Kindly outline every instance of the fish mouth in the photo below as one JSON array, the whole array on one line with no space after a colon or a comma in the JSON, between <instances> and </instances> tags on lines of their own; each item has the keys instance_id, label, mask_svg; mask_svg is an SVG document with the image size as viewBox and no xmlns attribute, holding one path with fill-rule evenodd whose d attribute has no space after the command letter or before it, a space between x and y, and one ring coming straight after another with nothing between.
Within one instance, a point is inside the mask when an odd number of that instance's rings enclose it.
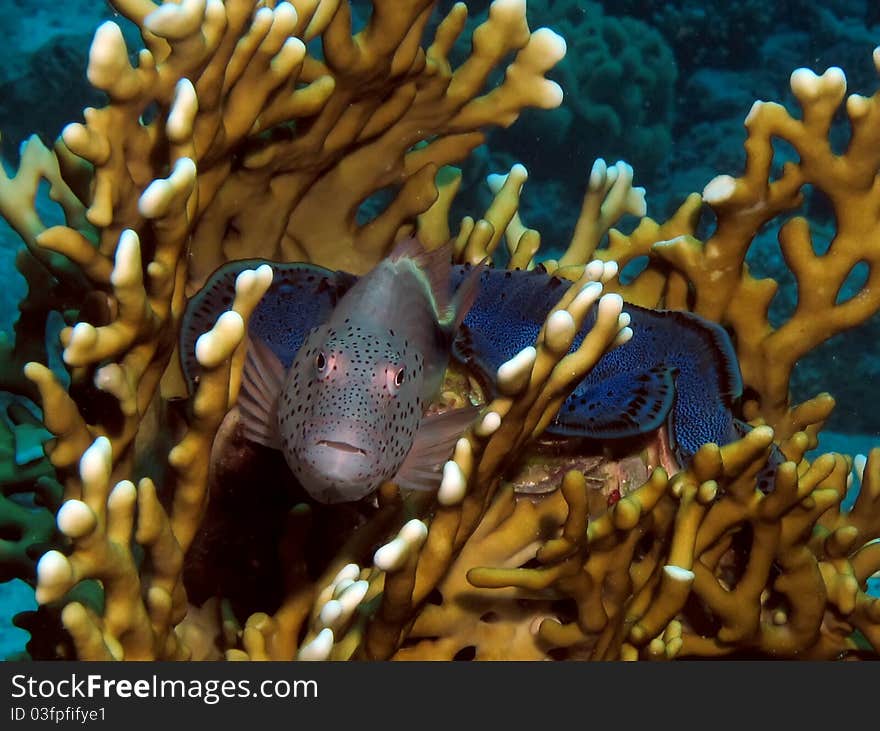
<instances>
[{"instance_id":1,"label":"fish mouth","mask_svg":"<svg viewBox=\"0 0 880 731\"><path fill-rule=\"evenodd\" d=\"M335 449L344 453L355 454L366 456L366 451L346 442L327 440L319 440L316 445Z\"/></svg>"}]
</instances>

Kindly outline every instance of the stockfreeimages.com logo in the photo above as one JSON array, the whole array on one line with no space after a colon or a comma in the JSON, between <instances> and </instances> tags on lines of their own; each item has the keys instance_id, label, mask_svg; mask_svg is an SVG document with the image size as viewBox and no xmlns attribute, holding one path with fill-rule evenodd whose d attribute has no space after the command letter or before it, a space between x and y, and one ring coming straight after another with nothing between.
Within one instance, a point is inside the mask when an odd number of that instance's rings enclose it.
<instances>
[{"instance_id":1,"label":"stockfreeimages.com logo","mask_svg":"<svg viewBox=\"0 0 880 731\"><path fill-rule=\"evenodd\" d=\"M224 699L268 699L272 698L311 699L318 697L318 685L316 680L301 680L269 679L253 682L247 679L235 680L200 680L196 679L180 680L162 679L157 676L135 680L106 678L99 674L80 675L72 672L69 677L58 680L40 679L24 674L14 675L11 680L12 686L11 698L16 699L47 700L90 699L183 699L200 700L207 704L213 705Z\"/></svg>"}]
</instances>

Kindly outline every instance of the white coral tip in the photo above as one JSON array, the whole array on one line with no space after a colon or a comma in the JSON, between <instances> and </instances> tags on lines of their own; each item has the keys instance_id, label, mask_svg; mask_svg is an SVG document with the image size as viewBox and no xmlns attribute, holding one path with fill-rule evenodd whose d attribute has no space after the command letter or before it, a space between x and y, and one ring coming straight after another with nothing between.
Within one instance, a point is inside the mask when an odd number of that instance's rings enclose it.
<instances>
[{"instance_id":1,"label":"white coral tip","mask_svg":"<svg viewBox=\"0 0 880 731\"><path fill-rule=\"evenodd\" d=\"M475 429L475 432L477 436L484 438L488 437L495 433L501 424L501 417L497 412L491 411L485 414Z\"/></svg>"},{"instance_id":2,"label":"white coral tip","mask_svg":"<svg viewBox=\"0 0 880 731\"><path fill-rule=\"evenodd\" d=\"M560 84L551 80L544 79L540 85L541 95L536 101L536 105L540 108L547 109L554 109L560 106L564 99L564 91Z\"/></svg>"},{"instance_id":3,"label":"white coral tip","mask_svg":"<svg viewBox=\"0 0 880 731\"><path fill-rule=\"evenodd\" d=\"M273 268L267 264L264 264L254 270L248 269L243 271L236 277L235 284L235 288L236 292L241 292L245 294L258 293L262 296L272 283L274 276Z\"/></svg>"},{"instance_id":4,"label":"white coral tip","mask_svg":"<svg viewBox=\"0 0 880 731\"><path fill-rule=\"evenodd\" d=\"M412 548L419 548L427 537L428 531L427 527L424 522L418 519L410 519L401 529L399 534Z\"/></svg>"},{"instance_id":5,"label":"white coral tip","mask_svg":"<svg viewBox=\"0 0 880 731\"><path fill-rule=\"evenodd\" d=\"M374 555L374 565L378 568L385 571L395 571L402 567L412 552L419 549L427 536L427 527L421 520L412 519L403 526L393 540L379 548Z\"/></svg>"},{"instance_id":6,"label":"white coral tip","mask_svg":"<svg viewBox=\"0 0 880 731\"><path fill-rule=\"evenodd\" d=\"M449 460L444 464L443 475L437 497L441 505L449 506L458 504L465 497L467 486L467 480L459 465L453 460Z\"/></svg>"},{"instance_id":7,"label":"white coral tip","mask_svg":"<svg viewBox=\"0 0 880 731\"><path fill-rule=\"evenodd\" d=\"M497 372L497 381L499 389L504 393L512 395L522 390L527 384L538 353L533 346L527 346L512 358L501 365Z\"/></svg>"},{"instance_id":8,"label":"white coral tip","mask_svg":"<svg viewBox=\"0 0 880 731\"><path fill-rule=\"evenodd\" d=\"M862 482L864 478L864 473L867 462L867 457L863 454L856 454L853 459L853 467L860 482Z\"/></svg>"},{"instance_id":9,"label":"white coral tip","mask_svg":"<svg viewBox=\"0 0 880 731\"><path fill-rule=\"evenodd\" d=\"M205 368L217 368L228 356L229 358L244 336L244 323L240 314L234 311L228 311L220 315L214 327L199 337L196 343L195 350L196 357L200 365Z\"/></svg>"},{"instance_id":10,"label":"white coral tip","mask_svg":"<svg viewBox=\"0 0 880 731\"><path fill-rule=\"evenodd\" d=\"M129 480L119 481L110 493L107 502L108 509L125 509L132 506L137 498L137 493L135 485Z\"/></svg>"},{"instance_id":11,"label":"white coral tip","mask_svg":"<svg viewBox=\"0 0 880 731\"><path fill-rule=\"evenodd\" d=\"M323 606L319 614L319 621L326 627L331 627L339 620L342 615L343 609L341 602L337 599L331 599Z\"/></svg>"},{"instance_id":12,"label":"white coral tip","mask_svg":"<svg viewBox=\"0 0 880 731\"><path fill-rule=\"evenodd\" d=\"M607 164L603 158L597 158L594 162L592 166L589 178L588 187L590 191L594 191L598 190L604 186L607 176Z\"/></svg>"},{"instance_id":13,"label":"white coral tip","mask_svg":"<svg viewBox=\"0 0 880 731\"><path fill-rule=\"evenodd\" d=\"M388 543L383 545L374 553L373 562L376 567L383 571L389 572L397 570L403 566L407 556L407 545L399 536Z\"/></svg>"},{"instance_id":14,"label":"white coral tip","mask_svg":"<svg viewBox=\"0 0 880 731\"><path fill-rule=\"evenodd\" d=\"M601 279L602 283L607 283L616 277L619 271L619 266L617 262L613 260L611 260L604 263L604 270Z\"/></svg>"},{"instance_id":15,"label":"white coral tip","mask_svg":"<svg viewBox=\"0 0 880 731\"><path fill-rule=\"evenodd\" d=\"M134 285L141 281L143 272L139 237L133 229L125 229L120 235L115 255L114 266L111 275L111 282L114 287L120 287Z\"/></svg>"},{"instance_id":16,"label":"white coral tip","mask_svg":"<svg viewBox=\"0 0 880 731\"><path fill-rule=\"evenodd\" d=\"M298 16L295 7L289 2L280 2L274 9L275 20L283 23L285 28L288 27L292 31L298 19Z\"/></svg>"},{"instance_id":17,"label":"white coral tip","mask_svg":"<svg viewBox=\"0 0 880 731\"><path fill-rule=\"evenodd\" d=\"M728 201L733 195L736 189L736 179L729 175L719 175L712 179L704 188L702 196L704 201L710 205L716 205Z\"/></svg>"},{"instance_id":18,"label":"white coral tip","mask_svg":"<svg viewBox=\"0 0 880 731\"><path fill-rule=\"evenodd\" d=\"M364 580L355 581L355 582L342 593L339 598L343 608L343 612L346 618L354 611L364 598L369 588L369 582Z\"/></svg>"},{"instance_id":19,"label":"white coral tip","mask_svg":"<svg viewBox=\"0 0 880 731\"><path fill-rule=\"evenodd\" d=\"M567 349L570 345L576 331L576 324L570 312L566 310L558 310L548 317L546 325L545 336L545 340L549 347L554 350Z\"/></svg>"},{"instance_id":20,"label":"white coral tip","mask_svg":"<svg viewBox=\"0 0 880 731\"><path fill-rule=\"evenodd\" d=\"M88 534L93 530L97 523L96 517L92 510L82 501L74 499L70 499L63 504L57 513L56 522L60 531L65 535L73 539L80 538Z\"/></svg>"},{"instance_id":21,"label":"white coral tip","mask_svg":"<svg viewBox=\"0 0 880 731\"><path fill-rule=\"evenodd\" d=\"M73 570L68 558L58 551L52 550L44 554L39 561L36 568L37 582L35 597L39 604L44 604L60 597L67 589L73 580Z\"/></svg>"},{"instance_id":22,"label":"white coral tip","mask_svg":"<svg viewBox=\"0 0 880 731\"><path fill-rule=\"evenodd\" d=\"M695 575L693 571L674 565L665 565L663 570L667 577L676 582L683 583L689 583L693 582Z\"/></svg>"},{"instance_id":23,"label":"white coral tip","mask_svg":"<svg viewBox=\"0 0 880 731\"><path fill-rule=\"evenodd\" d=\"M621 314L623 306L623 300L620 294L615 293L606 294L599 300L598 318L612 317L616 318Z\"/></svg>"},{"instance_id":24,"label":"white coral tip","mask_svg":"<svg viewBox=\"0 0 880 731\"><path fill-rule=\"evenodd\" d=\"M632 339L634 333L631 327L623 327L615 338L613 345L616 346L624 345Z\"/></svg>"},{"instance_id":25,"label":"white coral tip","mask_svg":"<svg viewBox=\"0 0 880 731\"><path fill-rule=\"evenodd\" d=\"M79 468L81 480L88 485L98 483L109 478L112 461L112 448L108 438L101 436L96 439L89 448L87 448L80 459Z\"/></svg>"},{"instance_id":26,"label":"white coral tip","mask_svg":"<svg viewBox=\"0 0 880 731\"><path fill-rule=\"evenodd\" d=\"M334 642L334 632L329 628L323 628L316 636L313 640L302 647L297 656L299 660L306 661L323 661L328 659L332 650Z\"/></svg>"},{"instance_id":27,"label":"white coral tip","mask_svg":"<svg viewBox=\"0 0 880 731\"><path fill-rule=\"evenodd\" d=\"M427 536L428 531L426 526L421 520L412 519L403 526L393 540L379 548L374 555L374 565L378 568L388 572L400 569L411 555L420 548Z\"/></svg>"},{"instance_id":28,"label":"white coral tip","mask_svg":"<svg viewBox=\"0 0 880 731\"><path fill-rule=\"evenodd\" d=\"M79 322L72 328L69 342L62 355L65 362L69 365L82 365L82 360L96 344L98 339L98 331L94 326L86 322Z\"/></svg>"},{"instance_id":29,"label":"white coral tip","mask_svg":"<svg viewBox=\"0 0 880 731\"><path fill-rule=\"evenodd\" d=\"M166 133L169 140L174 143L181 144L191 137L193 130L193 125L198 109L198 100L195 87L189 78L181 78L175 88L175 93L166 124Z\"/></svg>"},{"instance_id":30,"label":"white coral tip","mask_svg":"<svg viewBox=\"0 0 880 731\"><path fill-rule=\"evenodd\" d=\"M581 291L578 293L569 309L573 311L585 310L598 300L604 289L602 283L595 281L591 281L582 287Z\"/></svg>"},{"instance_id":31,"label":"white coral tip","mask_svg":"<svg viewBox=\"0 0 880 731\"><path fill-rule=\"evenodd\" d=\"M521 163L515 163L511 168L509 175L511 177L517 182L521 183L528 179L528 171L525 165Z\"/></svg>"},{"instance_id":32,"label":"white coral tip","mask_svg":"<svg viewBox=\"0 0 880 731\"><path fill-rule=\"evenodd\" d=\"M603 261L596 259L588 263L585 268L585 275L593 282L598 282L602 280L605 270L605 265Z\"/></svg>"},{"instance_id":33,"label":"white coral tip","mask_svg":"<svg viewBox=\"0 0 880 731\"><path fill-rule=\"evenodd\" d=\"M345 578L340 581L332 586L332 598L337 599L354 583L354 580L347 578Z\"/></svg>"},{"instance_id":34,"label":"white coral tip","mask_svg":"<svg viewBox=\"0 0 880 731\"><path fill-rule=\"evenodd\" d=\"M492 173L486 176L486 182L493 194L496 194L500 191L507 179L507 174Z\"/></svg>"},{"instance_id":35,"label":"white coral tip","mask_svg":"<svg viewBox=\"0 0 880 731\"><path fill-rule=\"evenodd\" d=\"M565 38L551 29L546 27L537 28L532 34L530 43L535 44L536 49L540 52L544 62L548 67L553 66L564 58L567 52L567 44Z\"/></svg>"},{"instance_id":36,"label":"white coral tip","mask_svg":"<svg viewBox=\"0 0 880 731\"><path fill-rule=\"evenodd\" d=\"M862 95L856 94L851 94L846 101L846 107L849 117L854 120L864 118L868 113L870 109L870 100Z\"/></svg>"},{"instance_id":37,"label":"white coral tip","mask_svg":"<svg viewBox=\"0 0 880 731\"><path fill-rule=\"evenodd\" d=\"M334 585L335 585L347 579L353 582L358 579L361 570L359 565L355 563L349 563L344 566L337 574L332 583Z\"/></svg>"}]
</instances>

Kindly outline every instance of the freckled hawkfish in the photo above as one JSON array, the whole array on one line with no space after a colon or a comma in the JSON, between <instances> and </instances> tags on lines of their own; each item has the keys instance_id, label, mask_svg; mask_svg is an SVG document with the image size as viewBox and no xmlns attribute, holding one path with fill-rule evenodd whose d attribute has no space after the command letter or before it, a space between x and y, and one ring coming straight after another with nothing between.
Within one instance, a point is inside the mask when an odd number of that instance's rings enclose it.
<instances>
[{"instance_id":1,"label":"freckled hawkfish","mask_svg":"<svg viewBox=\"0 0 880 731\"><path fill-rule=\"evenodd\" d=\"M451 251L447 247L427 253L411 238L341 295L324 320L310 328L288 368L258 333L251 330L239 402L245 438L281 450L289 466L309 494L320 502L329 503L357 500L373 492L382 482L392 479L403 489L428 490L438 487L441 467L460 435L475 416L476 408L464 408L438 413L424 413L440 389L457 329L477 295L478 271L451 292ZM275 322L280 329L290 325L284 318Z\"/></svg>"}]
</instances>

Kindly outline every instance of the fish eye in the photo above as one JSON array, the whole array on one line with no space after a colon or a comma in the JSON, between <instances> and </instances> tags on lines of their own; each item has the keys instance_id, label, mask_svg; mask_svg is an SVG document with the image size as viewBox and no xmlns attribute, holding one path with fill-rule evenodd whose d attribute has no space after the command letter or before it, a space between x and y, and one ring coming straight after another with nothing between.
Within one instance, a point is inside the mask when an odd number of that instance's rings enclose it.
<instances>
[{"instance_id":1,"label":"fish eye","mask_svg":"<svg viewBox=\"0 0 880 731\"><path fill-rule=\"evenodd\" d=\"M326 368L327 361L324 352L319 352L315 360L315 366L318 371L321 372Z\"/></svg>"},{"instance_id":2,"label":"fish eye","mask_svg":"<svg viewBox=\"0 0 880 731\"><path fill-rule=\"evenodd\" d=\"M399 387L402 386L405 380L405 368L401 367L395 375L394 384Z\"/></svg>"}]
</instances>

